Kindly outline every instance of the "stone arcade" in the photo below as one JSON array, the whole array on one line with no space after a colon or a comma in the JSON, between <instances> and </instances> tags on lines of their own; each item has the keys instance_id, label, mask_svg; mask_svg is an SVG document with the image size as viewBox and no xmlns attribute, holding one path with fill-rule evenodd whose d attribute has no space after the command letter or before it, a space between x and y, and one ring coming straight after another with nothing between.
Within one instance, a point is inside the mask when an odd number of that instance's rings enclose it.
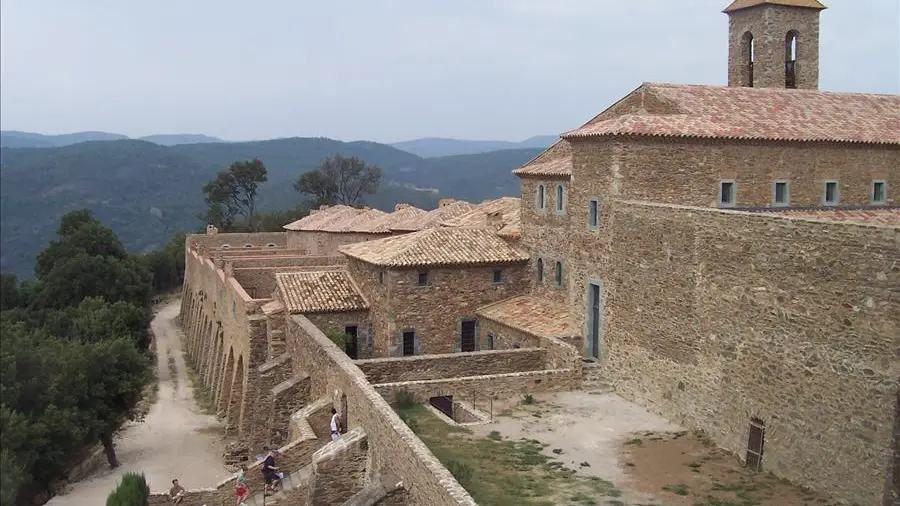
<instances>
[{"instance_id":1,"label":"stone arcade","mask_svg":"<svg viewBox=\"0 0 900 506\"><path fill-rule=\"evenodd\" d=\"M189 235L182 313L189 355L212 392L229 436L250 446L253 455L265 445L282 448L281 466L290 472L309 470L291 492L297 504L373 504L462 505L475 503L391 409L395 391L405 389L423 402L436 395L501 397L526 392L579 389L584 378L602 377L622 396L710 437L754 466L861 506L896 504L898 484L897 446L900 363L900 211L895 200L900 181L900 96L818 92L818 22L824 6L815 0L736 0L725 11L730 18L728 87L644 84L514 172L521 179L521 196L476 204L447 201L431 212L400 204L393 212L330 206L285 226L285 233ZM327 443L327 420L334 405L351 431L337 443ZM204 501L231 496L230 482L214 490L191 492ZM325 335L334 330L352 336L341 349Z\"/></svg>"}]
</instances>

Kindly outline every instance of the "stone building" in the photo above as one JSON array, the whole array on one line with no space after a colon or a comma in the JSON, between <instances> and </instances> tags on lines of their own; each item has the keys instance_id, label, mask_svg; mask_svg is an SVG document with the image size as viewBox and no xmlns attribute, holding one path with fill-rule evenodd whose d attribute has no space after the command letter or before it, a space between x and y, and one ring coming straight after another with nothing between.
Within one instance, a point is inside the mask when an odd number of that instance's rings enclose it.
<instances>
[{"instance_id":1,"label":"stone building","mask_svg":"<svg viewBox=\"0 0 900 506\"><path fill-rule=\"evenodd\" d=\"M897 503L900 471L896 458L900 407L900 298L900 212L896 192L900 170L900 96L818 92L818 27L823 5L815 0L736 0L729 7L729 87L645 83L517 170L522 194L477 204L446 201L430 212L400 205L392 213L338 206L322 209L286 227L285 234L210 234L189 236L182 314L191 357L213 394L229 435L256 447L281 445L288 472L311 468L299 504L341 504L355 493L374 493L388 504L458 505L475 503L387 405L401 389L424 402L436 396L497 396L580 388L582 377L601 377L623 396L688 427L702 430L749 465L861 506ZM346 443L331 445L323 428L333 405L352 429ZM341 349L325 335L334 331L354 336Z\"/></svg>"}]
</instances>

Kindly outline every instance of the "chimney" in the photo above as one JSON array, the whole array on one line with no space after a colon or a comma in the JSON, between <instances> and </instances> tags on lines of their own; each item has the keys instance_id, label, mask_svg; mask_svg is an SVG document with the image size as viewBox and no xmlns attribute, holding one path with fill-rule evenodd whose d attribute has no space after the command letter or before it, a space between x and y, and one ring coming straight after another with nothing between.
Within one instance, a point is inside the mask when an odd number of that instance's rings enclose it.
<instances>
[{"instance_id":1,"label":"chimney","mask_svg":"<svg viewBox=\"0 0 900 506\"><path fill-rule=\"evenodd\" d=\"M445 199L440 199L439 202L439 208L443 208L452 204L456 202L456 199L451 199L447 198Z\"/></svg>"},{"instance_id":2,"label":"chimney","mask_svg":"<svg viewBox=\"0 0 900 506\"><path fill-rule=\"evenodd\" d=\"M486 214L487 226L495 230L499 230L503 225L503 210L498 210Z\"/></svg>"},{"instance_id":3,"label":"chimney","mask_svg":"<svg viewBox=\"0 0 900 506\"><path fill-rule=\"evenodd\" d=\"M218 232L218 228L211 224L208 224L206 230L206 234L209 235L216 235Z\"/></svg>"},{"instance_id":4,"label":"chimney","mask_svg":"<svg viewBox=\"0 0 900 506\"><path fill-rule=\"evenodd\" d=\"M398 203L395 205L394 212L399 211L403 209L411 207L410 206L410 204L406 203Z\"/></svg>"}]
</instances>

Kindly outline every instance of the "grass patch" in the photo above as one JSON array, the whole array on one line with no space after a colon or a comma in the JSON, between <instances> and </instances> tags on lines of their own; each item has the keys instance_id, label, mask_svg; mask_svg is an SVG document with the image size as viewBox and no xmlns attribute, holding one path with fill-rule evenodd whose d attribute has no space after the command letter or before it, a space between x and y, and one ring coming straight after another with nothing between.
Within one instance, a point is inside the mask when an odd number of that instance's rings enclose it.
<instances>
[{"instance_id":1,"label":"grass patch","mask_svg":"<svg viewBox=\"0 0 900 506\"><path fill-rule=\"evenodd\" d=\"M398 410L399 415L406 423L415 425L417 434L442 463L479 504L487 506L550 506L559 502L587 506L605 504L605 498L619 497L621 493L611 482L597 478L583 477L557 460L555 456L543 454L546 445L535 439L504 440L498 431L493 431L486 437L477 437L466 427L452 426L439 419L421 404Z\"/></svg>"},{"instance_id":2,"label":"grass patch","mask_svg":"<svg viewBox=\"0 0 900 506\"><path fill-rule=\"evenodd\" d=\"M173 383L173 388L177 390L178 384L178 378L176 362L174 355L170 352L168 355L168 365L170 377Z\"/></svg>"},{"instance_id":3,"label":"grass patch","mask_svg":"<svg viewBox=\"0 0 900 506\"><path fill-rule=\"evenodd\" d=\"M525 405L530 405L535 404L536 401L532 394L524 394L521 402Z\"/></svg>"},{"instance_id":4,"label":"grass patch","mask_svg":"<svg viewBox=\"0 0 900 506\"><path fill-rule=\"evenodd\" d=\"M673 485L667 485L661 488L662 490L674 493L682 496L686 496L690 494L690 489L687 485L683 484L675 484Z\"/></svg>"},{"instance_id":5,"label":"grass patch","mask_svg":"<svg viewBox=\"0 0 900 506\"><path fill-rule=\"evenodd\" d=\"M185 362L190 383L193 391L195 403L206 413L215 415L216 411L214 395L210 387L206 386L199 377L194 364L186 353L185 355ZM174 357L170 356L170 368L174 366Z\"/></svg>"},{"instance_id":6,"label":"grass patch","mask_svg":"<svg viewBox=\"0 0 900 506\"><path fill-rule=\"evenodd\" d=\"M642 446L643 443L642 439L638 438L634 438L624 443L626 445L631 445Z\"/></svg>"}]
</instances>

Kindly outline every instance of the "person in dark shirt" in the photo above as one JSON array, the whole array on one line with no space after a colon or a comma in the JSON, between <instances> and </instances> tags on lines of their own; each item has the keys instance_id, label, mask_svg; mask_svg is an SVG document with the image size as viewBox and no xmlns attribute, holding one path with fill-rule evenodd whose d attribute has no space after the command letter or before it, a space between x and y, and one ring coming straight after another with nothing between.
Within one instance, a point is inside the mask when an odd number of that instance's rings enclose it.
<instances>
[{"instance_id":1,"label":"person in dark shirt","mask_svg":"<svg viewBox=\"0 0 900 506\"><path fill-rule=\"evenodd\" d=\"M269 450L263 462L261 468L264 478L267 494L276 492L281 479L281 475L278 471L279 469L276 464L276 458L280 453L276 450Z\"/></svg>"}]
</instances>

